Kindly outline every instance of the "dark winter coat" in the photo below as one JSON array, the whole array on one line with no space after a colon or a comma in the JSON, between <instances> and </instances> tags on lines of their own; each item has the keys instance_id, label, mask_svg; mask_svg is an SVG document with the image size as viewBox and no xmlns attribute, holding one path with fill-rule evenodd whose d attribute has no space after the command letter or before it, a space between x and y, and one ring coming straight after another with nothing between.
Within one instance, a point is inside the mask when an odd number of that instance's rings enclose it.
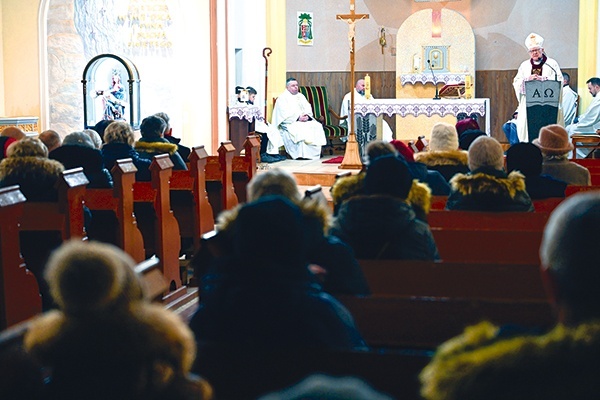
<instances>
[{"instance_id":1,"label":"dark winter coat","mask_svg":"<svg viewBox=\"0 0 600 400\"><path fill-rule=\"evenodd\" d=\"M362 270L350 246L339 239L325 234L327 227L327 216L318 204L307 202L301 202L299 206L305 217L307 228L307 234L310 238L308 255L310 263L318 265L327 272L320 283L324 291L333 295L369 295L370 291ZM231 228L237 215L237 208L219 216L219 240L223 247L231 246ZM268 243L264 243L267 247L261 251L268 251Z\"/></svg>"},{"instance_id":2,"label":"dark winter coat","mask_svg":"<svg viewBox=\"0 0 600 400\"><path fill-rule=\"evenodd\" d=\"M136 176L137 181L151 181L151 174L150 170L151 160L141 157L139 153L130 145L123 143L113 143L107 143L102 146L102 155L105 167L110 171L118 159L131 158L133 163L137 169Z\"/></svg>"},{"instance_id":3,"label":"dark winter coat","mask_svg":"<svg viewBox=\"0 0 600 400\"><path fill-rule=\"evenodd\" d=\"M110 172L105 168L101 151L97 149L78 145L62 145L49 153L49 158L61 162L66 169L81 167L89 182L87 188L109 188L113 186L113 181Z\"/></svg>"},{"instance_id":4,"label":"dark winter coat","mask_svg":"<svg viewBox=\"0 0 600 400\"><path fill-rule=\"evenodd\" d=\"M330 234L339 238L350 245L353 249L357 259L397 259L420 260L437 260L439 256L435 242L429 227L426 223L416 218L415 212L408 203L400 199L384 195L363 195L352 197L342 204L330 230Z\"/></svg>"},{"instance_id":5,"label":"dark winter coat","mask_svg":"<svg viewBox=\"0 0 600 400\"><path fill-rule=\"evenodd\" d=\"M180 138L176 138L172 136L165 135L164 138L165 139L169 142L177 145L177 151L180 155L184 162L188 162L189 160L189 156L191 152L190 148L180 144L181 140Z\"/></svg>"},{"instance_id":6,"label":"dark winter coat","mask_svg":"<svg viewBox=\"0 0 600 400\"><path fill-rule=\"evenodd\" d=\"M452 192L449 197L445 207L449 210L492 211L535 211L530 197L526 191L525 177L518 171L514 171L507 175L504 171L487 168L480 168L468 174L458 174L451 181Z\"/></svg>"},{"instance_id":7,"label":"dark winter coat","mask_svg":"<svg viewBox=\"0 0 600 400\"><path fill-rule=\"evenodd\" d=\"M420 162L425 164L429 170L439 171L443 176L449 182L454 175L458 173L469 173L468 160L468 152L461 150L449 150L447 151L433 151L417 153L414 155L415 161Z\"/></svg>"},{"instance_id":8,"label":"dark winter coat","mask_svg":"<svg viewBox=\"0 0 600 400\"><path fill-rule=\"evenodd\" d=\"M265 265L250 265L242 259L225 257L218 260L213 272L204 277L202 287L202 300L190 323L191 328L199 344L208 343L228 344L255 349L282 349L307 348L353 350L367 348L357 330L350 314L336 299L321 291L320 287L314 284L306 265L290 265L283 260Z\"/></svg>"},{"instance_id":9,"label":"dark winter coat","mask_svg":"<svg viewBox=\"0 0 600 400\"><path fill-rule=\"evenodd\" d=\"M134 144L134 149L140 153L140 157L152 160L154 156L167 153L173 163L173 170L187 170L187 167L181 156L177 151L178 147L176 144L172 144L166 139L158 137L148 138L143 137Z\"/></svg>"}]
</instances>

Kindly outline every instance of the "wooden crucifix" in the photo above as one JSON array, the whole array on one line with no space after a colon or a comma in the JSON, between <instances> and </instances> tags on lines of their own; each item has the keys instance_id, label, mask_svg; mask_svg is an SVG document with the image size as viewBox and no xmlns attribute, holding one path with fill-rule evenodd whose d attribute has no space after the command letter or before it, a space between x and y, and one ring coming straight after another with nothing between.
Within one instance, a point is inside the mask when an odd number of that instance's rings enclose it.
<instances>
[{"instance_id":1,"label":"wooden crucifix","mask_svg":"<svg viewBox=\"0 0 600 400\"><path fill-rule=\"evenodd\" d=\"M366 19L370 18L368 14L355 14L355 0L350 0L350 14L337 14L336 19L346 21L349 26L348 37L350 49L350 100L350 125L349 123L350 130L343 160L339 168L342 169L358 169L362 168L362 164L358 148L355 131L354 104L355 66L355 25L358 20Z\"/></svg>"}]
</instances>

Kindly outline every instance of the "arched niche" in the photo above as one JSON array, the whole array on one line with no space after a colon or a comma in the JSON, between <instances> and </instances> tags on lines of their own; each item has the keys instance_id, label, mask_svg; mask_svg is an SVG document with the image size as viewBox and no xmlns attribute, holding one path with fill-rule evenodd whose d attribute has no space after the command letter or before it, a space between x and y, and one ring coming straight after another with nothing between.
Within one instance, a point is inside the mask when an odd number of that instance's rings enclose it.
<instances>
[{"instance_id":1,"label":"arched niche","mask_svg":"<svg viewBox=\"0 0 600 400\"><path fill-rule=\"evenodd\" d=\"M133 129L138 129L140 124L140 81L138 69L129 59L112 54L101 54L91 59L84 69L82 78L83 90L85 128L91 128L99 121L103 119L123 120L129 122ZM121 88L115 83L119 79Z\"/></svg>"},{"instance_id":2,"label":"arched niche","mask_svg":"<svg viewBox=\"0 0 600 400\"><path fill-rule=\"evenodd\" d=\"M433 9L425 9L414 13L402 23L397 33L396 80L396 98L422 98L433 97L435 90L432 74L432 69L436 81L442 86L446 84L456 84L464 82L467 75L471 75L473 86L473 94L475 90L475 36L472 28L468 21L458 12L447 9L442 9L436 13ZM431 65L426 61L431 60Z\"/></svg>"}]
</instances>

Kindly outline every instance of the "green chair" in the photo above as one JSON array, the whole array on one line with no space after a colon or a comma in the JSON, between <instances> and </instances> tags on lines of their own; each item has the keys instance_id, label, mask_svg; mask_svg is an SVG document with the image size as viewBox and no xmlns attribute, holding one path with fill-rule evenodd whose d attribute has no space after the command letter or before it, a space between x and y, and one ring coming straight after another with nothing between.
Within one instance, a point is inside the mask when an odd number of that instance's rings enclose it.
<instances>
[{"instance_id":1,"label":"green chair","mask_svg":"<svg viewBox=\"0 0 600 400\"><path fill-rule=\"evenodd\" d=\"M330 147L330 154L333 154L333 140L338 140L341 142L345 142L348 134L347 128L338 125L340 120L345 120L347 116L341 117L329 106L328 101L327 90L325 86L300 86L299 91L306 97L312 108L313 114L315 119L322 123L327 139L328 144L325 146ZM333 125L331 116L337 119L337 123Z\"/></svg>"}]
</instances>

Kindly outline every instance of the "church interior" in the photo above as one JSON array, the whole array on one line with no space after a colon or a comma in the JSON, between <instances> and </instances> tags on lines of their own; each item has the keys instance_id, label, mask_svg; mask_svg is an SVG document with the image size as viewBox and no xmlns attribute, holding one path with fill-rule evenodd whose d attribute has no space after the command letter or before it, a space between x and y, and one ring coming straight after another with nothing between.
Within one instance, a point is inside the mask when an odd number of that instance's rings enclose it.
<instances>
[{"instance_id":1,"label":"church interior","mask_svg":"<svg viewBox=\"0 0 600 400\"><path fill-rule=\"evenodd\" d=\"M600 7L596 0L445 0L350 0L311 2L296 0L0 0L0 132L15 125L31 139L50 129L62 137L94 127L101 120L126 122L136 140L143 138L142 123L159 112L168 114L166 125L181 146L191 149L185 170L177 171L170 157L163 154L148 161L148 180L141 182L132 158L115 162L110 190L86 187L91 182L81 170L64 171L54 189L58 195L41 208L28 201L16 186L0 187L0 370L14 369L15 374L0 378L0 390L20 398L40 399L39 374L47 380L52 370L31 361L23 350L43 308L37 289L60 293L25 271L19 231L61 231L61 240L88 241L88 216L110 214L117 231L115 244L129 255L153 302L160 305L156 318L160 340L147 339L155 352L167 338L175 342L184 366L167 371L154 364L150 381L171 383L154 387L156 397L217 399L255 398L289 386L314 373L363 379L350 384L357 398L430 399L420 385L427 379L420 373L431 361L438 346L484 318L498 325L515 322L527 328L549 330L556 321L540 275L540 242L552 211L570 195L600 187L600 164L582 163L590 172L590 189L567 187L560 199L531 200L532 213L451 212L444 208L449 197L426 191L426 215L442 258L424 261L356 258L372 292L355 296L341 293L339 303L356 322L365 347L266 350L250 342L228 347L199 346L194 366L185 329L161 314L165 309L189 323L204 295L194 258L211 253L230 257L241 245L215 233L251 203L252 192L246 185L254 178L279 168L294 177L301 196L336 214L334 184L348 177L365 174L365 134L381 140L384 127L390 127L394 139L417 153L427 146L436 123L456 124L463 116L475 119L483 134L499 141L504 152L511 146L503 128L520 104L512 84L520 64L530 57L525 41L534 32L543 38L543 49L570 77L569 85L577 94L577 115L582 115L594 100L587 81L600 75ZM296 80L325 130L327 143L318 159L286 158L283 144L273 162L261 162L266 136L254 136L260 123L268 125L291 77ZM136 304L136 287L122 286L130 317L146 329L148 310ZM367 102L353 96L345 118L337 114L360 79L366 81ZM262 220L248 236L258 249L245 254L249 260L267 245L261 242L261 226L277 224ZM148 231L139 217L144 209L154 213ZM321 279L329 273L312 263L310 271ZM63 323L73 316L64 308L57 320ZM178 373L191 371L202 377L179 377ZM333 388L348 383L323 380ZM467 242L478 249L462 253ZM161 331L163 321L174 323Z\"/></svg>"}]
</instances>

